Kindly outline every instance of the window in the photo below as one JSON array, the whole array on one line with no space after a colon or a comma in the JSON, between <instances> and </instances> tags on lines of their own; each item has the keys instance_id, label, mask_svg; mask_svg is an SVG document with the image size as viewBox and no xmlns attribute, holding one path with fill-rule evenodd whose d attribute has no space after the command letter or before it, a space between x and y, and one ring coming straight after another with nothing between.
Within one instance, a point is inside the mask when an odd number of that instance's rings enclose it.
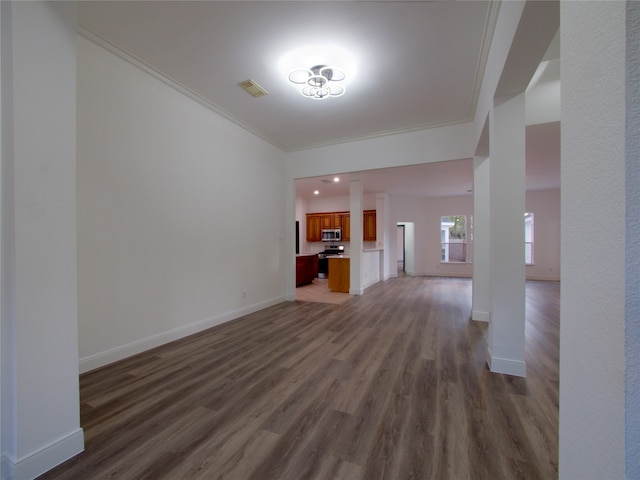
<instances>
[{"instance_id":1,"label":"window","mask_svg":"<svg viewBox=\"0 0 640 480\"><path fill-rule=\"evenodd\" d=\"M524 213L525 227L525 265L533 265L534 258L533 255L534 224L533 218L533 213Z\"/></svg>"},{"instance_id":2,"label":"window","mask_svg":"<svg viewBox=\"0 0 640 480\"><path fill-rule=\"evenodd\" d=\"M445 263L466 262L466 249L467 243L466 216L441 216L441 261Z\"/></svg>"}]
</instances>

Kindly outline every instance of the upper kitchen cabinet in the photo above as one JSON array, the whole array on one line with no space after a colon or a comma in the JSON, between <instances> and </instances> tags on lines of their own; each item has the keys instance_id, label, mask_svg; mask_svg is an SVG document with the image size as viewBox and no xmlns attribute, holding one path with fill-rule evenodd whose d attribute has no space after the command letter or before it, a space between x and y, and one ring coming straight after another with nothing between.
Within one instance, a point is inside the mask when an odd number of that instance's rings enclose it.
<instances>
[{"instance_id":1,"label":"upper kitchen cabinet","mask_svg":"<svg viewBox=\"0 0 640 480\"><path fill-rule=\"evenodd\" d=\"M322 215L311 214L307 214L306 219L307 242L319 242L323 239L321 238L322 222Z\"/></svg>"},{"instance_id":2,"label":"upper kitchen cabinet","mask_svg":"<svg viewBox=\"0 0 640 480\"><path fill-rule=\"evenodd\" d=\"M326 214L321 214L321 229L338 229L342 228L342 213L328 213Z\"/></svg>"},{"instance_id":3,"label":"upper kitchen cabinet","mask_svg":"<svg viewBox=\"0 0 640 480\"><path fill-rule=\"evenodd\" d=\"M340 228L342 231L342 241L350 241L350 212L334 212L332 213L312 213L306 215L307 225L307 242L322 242L321 233L322 229L336 229ZM376 210L365 210L363 213L363 241L376 241Z\"/></svg>"},{"instance_id":4,"label":"upper kitchen cabinet","mask_svg":"<svg viewBox=\"0 0 640 480\"><path fill-rule=\"evenodd\" d=\"M342 240L345 241L350 241L350 213L346 213L342 215Z\"/></svg>"},{"instance_id":5,"label":"upper kitchen cabinet","mask_svg":"<svg viewBox=\"0 0 640 480\"><path fill-rule=\"evenodd\" d=\"M364 218L363 219L363 233L364 241L376 241L376 211L374 210L363 211Z\"/></svg>"}]
</instances>

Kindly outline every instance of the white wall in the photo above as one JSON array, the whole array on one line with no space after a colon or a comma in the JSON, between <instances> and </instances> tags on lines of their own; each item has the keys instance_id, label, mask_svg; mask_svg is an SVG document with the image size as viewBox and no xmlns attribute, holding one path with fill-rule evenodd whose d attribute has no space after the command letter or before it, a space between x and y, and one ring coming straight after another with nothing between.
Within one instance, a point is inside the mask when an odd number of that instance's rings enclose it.
<instances>
[{"instance_id":1,"label":"white wall","mask_svg":"<svg viewBox=\"0 0 640 480\"><path fill-rule=\"evenodd\" d=\"M309 209L308 213L320 213L338 211L349 211L349 202L350 198L347 194L346 196L324 197L313 197L308 199ZM363 194L363 210L372 210L376 209L376 194Z\"/></svg>"},{"instance_id":2,"label":"white wall","mask_svg":"<svg viewBox=\"0 0 640 480\"><path fill-rule=\"evenodd\" d=\"M624 249L625 227L625 6L625 2L561 2L562 136L561 177L562 207L560 359L559 476L563 479L625 479L625 324L625 266Z\"/></svg>"},{"instance_id":3,"label":"white wall","mask_svg":"<svg viewBox=\"0 0 640 480\"><path fill-rule=\"evenodd\" d=\"M291 153L287 154L287 176L292 179L359 171L390 167L411 165L449 160L457 160L472 157L474 148L473 137L473 124L467 123L445 127L381 137Z\"/></svg>"},{"instance_id":4,"label":"white wall","mask_svg":"<svg viewBox=\"0 0 640 480\"><path fill-rule=\"evenodd\" d=\"M75 5L67 2L2 2L2 219L2 478L31 479L83 450L83 433L80 427L78 385L75 169L76 121L76 96Z\"/></svg>"},{"instance_id":5,"label":"white wall","mask_svg":"<svg viewBox=\"0 0 640 480\"><path fill-rule=\"evenodd\" d=\"M361 281L362 289L365 289L382 280L381 273L382 251L367 251L362 253L361 262Z\"/></svg>"},{"instance_id":6,"label":"white wall","mask_svg":"<svg viewBox=\"0 0 640 480\"><path fill-rule=\"evenodd\" d=\"M284 235L293 230L291 218L285 220L284 153L214 113L145 72L83 37L78 38L78 250L80 358L83 371L284 300Z\"/></svg>"},{"instance_id":7,"label":"white wall","mask_svg":"<svg viewBox=\"0 0 640 480\"><path fill-rule=\"evenodd\" d=\"M456 276L471 277L473 272L472 263L475 255L484 253L474 251L472 241L467 248L468 263L460 264L453 263L447 264L440 262L440 217L444 215L467 215L467 235L470 240L470 223L473 212L473 196L427 198L391 196L393 223L414 222L415 257L412 275ZM534 221L535 265L526 267L527 279L540 280L560 280L560 190L526 192L527 211L534 212ZM393 251L397 248L395 239Z\"/></svg>"}]
</instances>

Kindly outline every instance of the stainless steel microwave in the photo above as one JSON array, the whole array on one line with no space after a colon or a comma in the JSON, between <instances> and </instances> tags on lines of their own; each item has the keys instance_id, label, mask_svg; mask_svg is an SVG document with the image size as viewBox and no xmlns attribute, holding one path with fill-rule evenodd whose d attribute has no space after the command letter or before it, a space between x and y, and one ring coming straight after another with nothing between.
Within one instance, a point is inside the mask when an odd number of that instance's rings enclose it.
<instances>
[{"instance_id":1,"label":"stainless steel microwave","mask_svg":"<svg viewBox=\"0 0 640 480\"><path fill-rule=\"evenodd\" d=\"M322 229L321 232L321 238L323 242L328 242L341 241L342 238L341 233L341 229Z\"/></svg>"}]
</instances>

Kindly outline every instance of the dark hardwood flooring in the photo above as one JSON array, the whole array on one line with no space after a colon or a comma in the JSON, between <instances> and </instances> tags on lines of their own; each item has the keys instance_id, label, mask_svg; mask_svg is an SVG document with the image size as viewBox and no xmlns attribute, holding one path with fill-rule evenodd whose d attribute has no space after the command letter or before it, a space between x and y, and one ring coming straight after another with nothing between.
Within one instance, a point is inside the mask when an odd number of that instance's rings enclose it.
<instances>
[{"instance_id":1,"label":"dark hardwood flooring","mask_svg":"<svg viewBox=\"0 0 640 480\"><path fill-rule=\"evenodd\" d=\"M86 441L86 451L39 478L43 480L64 479L453 479L546 479L557 478L559 313L559 283L527 282L527 379L489 373L485 360L487 324L470 321L471 280L466 279L400 276L369 288L364 295L339 305L301 302L286 302L86 374L80 377L81 419Z\"/></svg>"}]
</instances>

